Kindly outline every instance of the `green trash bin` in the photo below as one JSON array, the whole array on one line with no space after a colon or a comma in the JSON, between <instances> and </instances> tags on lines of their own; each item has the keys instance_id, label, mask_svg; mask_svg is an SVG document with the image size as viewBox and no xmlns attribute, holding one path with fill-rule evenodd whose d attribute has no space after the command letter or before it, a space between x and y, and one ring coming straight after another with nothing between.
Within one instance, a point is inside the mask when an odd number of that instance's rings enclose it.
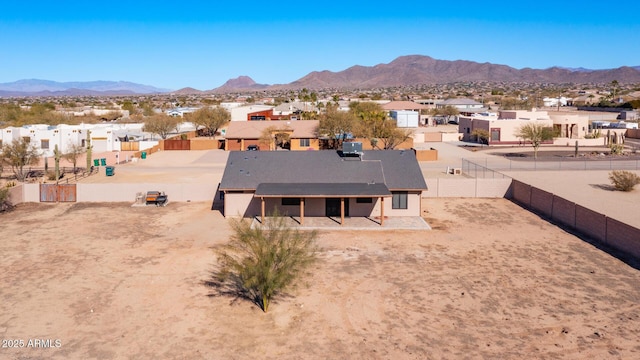
<instances>
[{"instance_id":1,"label":"green trash bin","mask_svg":"<svg viewBox=\"0 0 640 360\"><path fill-rule=\"evenodd\" d=\"M115 172L115 167L113 166L106 166L105 169L106 176L113 176Z\"/></svg>"},{"instance_id":2,"label":"green trash bin","mask_svg":"<svg viewBox=\"0 0 640 360\"><path fill-rule=\"evenodd\" d=\"M98 167L100 165L99 160L100 159L93 159L94 166Z\"/></svg>"},{"instance_id":3,"label":"green trash bin","mask_svg":"<svg viewBox=\"0 0 640 360\"><path fill-rule=\"evenodd\" d=\"M106 166L106 158L102 158L100 159L101 163L102 166Z\"/></svg>"},{"instance_id":4,"label":"green trash bin","mask_svg":"<svg viewBox=\"0 0 640 360\"><path fill-rule=\"evenodd\" d=\"M146 159L147 153L143 151L141 154L141 159Z\"/></svg>"}]
</instances>

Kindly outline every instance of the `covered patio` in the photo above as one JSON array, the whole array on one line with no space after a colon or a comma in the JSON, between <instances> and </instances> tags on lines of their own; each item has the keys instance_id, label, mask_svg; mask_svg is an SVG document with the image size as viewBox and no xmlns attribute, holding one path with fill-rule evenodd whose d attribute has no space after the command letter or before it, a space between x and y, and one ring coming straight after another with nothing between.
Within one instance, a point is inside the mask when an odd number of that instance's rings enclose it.
<instances>
[{"instance_id":1,"label":"covered patio","mask_svg":"<svg viewBox=\"0 0 640 360\"><path fill-rule=\"evenodd\" d=\"M385 184L378 183L260 183L256 189L254 198L259 198L261 203L261 209L260 222L263 223L267 212L266 205L266 199L270 198L279 199L287 199L288 204L297 204L299 207L299 225L305 225L305 208L307 199L324 199L325 205L325 217L330 218L339 216L341 227L345 222L345 217L349 215L349 199L369 199L378 198L380 202L379 226L384 226L384 204L385 198L391 197L392 194Z\"/></svg>"}]
</instances>

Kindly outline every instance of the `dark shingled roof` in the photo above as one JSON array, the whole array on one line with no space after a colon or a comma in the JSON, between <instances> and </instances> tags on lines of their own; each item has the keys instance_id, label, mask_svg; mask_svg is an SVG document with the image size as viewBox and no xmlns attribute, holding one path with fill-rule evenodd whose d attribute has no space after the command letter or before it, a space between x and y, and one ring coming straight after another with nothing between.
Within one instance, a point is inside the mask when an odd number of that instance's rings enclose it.
<instances>
[{"instance_id":1,"label":"dark shingled roof","mask_svg":"<svg viewBox=\"0 0 640 360\"><path fill-rule=\"evenodd\" d=\"M255 196L274 197L324 197L328 196L345 197L390 197L391 193L387 187L383 184L342 183L338 184L332 183L309 183L305 184L299 183L295 184L289 183L262 183L256 188Z\"/></svg>"},{"instance_id":2,"label":"dark shingled roof","mask_svg":"<svg viewBox=\"0 0 640 360\"><path fill-rule=\"evenodd\" d=\"M220 190L224 191L233 190L256 190L260 184L266 183L275 184L385 184L389 190L423 190L427 189L422 173L413 151L397 150L376 150L364 151L362 159L350 157L341 157L338 152L329 150L321 151L234 151L230 152L220 186Z\"/></svg>"}]
</instances>

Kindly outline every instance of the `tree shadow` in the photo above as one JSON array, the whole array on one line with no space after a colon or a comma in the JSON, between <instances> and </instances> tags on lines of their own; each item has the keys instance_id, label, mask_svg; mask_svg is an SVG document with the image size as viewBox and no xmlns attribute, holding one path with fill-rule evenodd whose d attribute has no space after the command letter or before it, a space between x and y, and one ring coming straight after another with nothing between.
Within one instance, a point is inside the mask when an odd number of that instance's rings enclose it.
<instances>
[{"instance_id":1,"label":"tree shadow","mask_svg":"<svg viewBox=\"0 0 640 360\"><path fill-rule=\"evenodd\" d=\"M607 184L589 184L589 186L603 190L610 191L618 191L613 185Z\"/></svg>"},{"instance_id":2,"label":"tree shadow","mask_svg":"<svg viewBox=\"0 0 640 360\"><path fill-rule=\"evenodd\" d=\"M240 302L249 302L253 304L264 312L264 305L257 291L248 288L244 286L242 279L238 274L227 272L223 272L216 264L214 267L209 273L208 279L202 281L202 285L208 288L209 292L206 296L211 298L222 297L230 299L230 305L234 305ZM278 304L278 299L286 299L294 297L286 292L278 292L270 301L271 304Z\"/></svg>"},{"instance_id":3,"label":"tree shadow","mask_svg":"<svg viewBox=\"0 0 640 360\"><path fill-rule=\"evenodd\" d=\"M216 267L210 271L208 279L202 281L202 284L209 289L208 297L222 297L229 298L231 305L244 301L250 302L262 309L263 309L262 302L255 292L245 287L241 278L237 274L231 273L225 273Z\"/></svg>"}]
</instances>

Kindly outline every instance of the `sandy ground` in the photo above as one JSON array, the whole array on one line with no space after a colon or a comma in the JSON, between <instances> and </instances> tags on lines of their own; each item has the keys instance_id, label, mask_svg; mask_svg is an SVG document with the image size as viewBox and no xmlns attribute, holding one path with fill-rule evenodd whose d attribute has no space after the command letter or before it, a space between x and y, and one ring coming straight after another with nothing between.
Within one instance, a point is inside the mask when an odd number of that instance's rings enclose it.
<instances>
[{"instance_id":1,"label":"sandy ground","mask_svg":"<svg viewBox=\"0 0 640 360\"><path fill-rule=\"evenodd\" d=\"M504 199L425 199L425 218L434 230L420 231L321 231L318 241L320 261L302 286L276 300L267 314L246 300L215 296L205 284L215 260L212 248L226 241L231 233L226 219L203 203L173 203L164 208L134 208L127 204L26 204L1 217L0 296L0 358L107 359L136 358L183 359L524 359L640 359L640 272L636 269ZM51 348L26 347L36 339L50 340ZM7 340L24 340L24 348L6 348Z\"/></svg>"}]
</instances>

